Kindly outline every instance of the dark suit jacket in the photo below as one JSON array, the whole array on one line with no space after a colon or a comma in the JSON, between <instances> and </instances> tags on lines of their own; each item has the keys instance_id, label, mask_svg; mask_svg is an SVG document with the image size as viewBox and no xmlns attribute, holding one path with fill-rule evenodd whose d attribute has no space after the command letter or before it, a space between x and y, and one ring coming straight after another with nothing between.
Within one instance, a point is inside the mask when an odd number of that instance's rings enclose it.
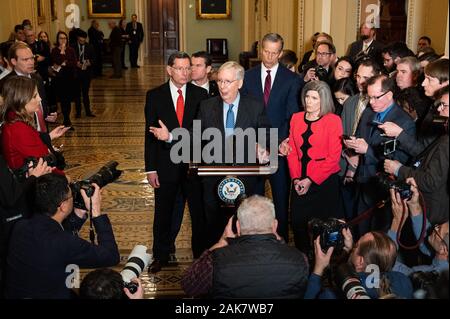
<instances>
[{"instance_id":1,"label":"dark suit jacket","mask_svg":"<svg viewBox=\"0 0 450 319\"><path fill-rule=\"evenodd\" d=\"M273 128L278 128L279 140L282 141L289 136L289 125L292 115L300 111L299 104L299 95L301 88L301 80L297 75L280 64L278 70L272 89L267 109L267 115ZM249 95L254 97L264 105L264 95L261 77L261 65L246 71L244 84L241 90L243 95Z\"/></svg>"},{"instance_id":2,"label":"dark suit jacket","mask_svg":"<svg viewBox=\"0 0 450 319\"><path fill-rule=\"evenodd\" d=\"M95 63L95 54L94 47L90 44L86 43L85 46L84 59L86 60L90 60L91 66L90 66L84 71L77 67L76 69L77 73L80 72L91 72L92 68L92 67ZM78 63L82 61L79 61L80 55L79 49L78 42L74 44L73 48L75 51Z\"/></svg>"},{"instance_id":3,"label":"dark suit jacket","mask_svg":"<svg viewBox=\"0 0 450 319\"><path fill-rule=\"evenodd\" d=\"M157 171L160 182L177 182L182 175L186 172L188 165L182 164L173 164L170 158L171 144L159 141L149 132L150 126L159 127L158 121L161 120L167 127L171 131L179 127L175 107L172 100L169 83L169 82L152 90L148 91L146 100L145 111L146 124L145 133L145 168L147 172L152 171ZM183 121L183 128L190 130L198 113L200 102L207 99L207 91L192 84L188 83L186 88L185 109Z\"/></svg>"},{"instance_id":4,"label":"dark suit jacket","mask_svg":"<svg viewBox=\"0 0 450 319\"><path fill-rule=\"evenodd\" d=\"M220 92L217 84L216 81L210 81L209 84L209 91L208 95L210 98L215 97L220 95Z\"/></svg>"},{"instance_id":5,"label":"dark suit jacket","mask_svg":"<svg viewBox=\"0 0 450 319\"><path fill-rule=\"evenodd\" d=\"M130 40L132 43L139 44L143 42L144 38L144 33L142 24L138 22L135 24L137 24L137 28L135 31L133 28L133 23L131 22L129 23L128 23L126 27L126 31L129 35L130 36ZM133 32L136 31L136 33Z\"/></svg>"},{"instance_id":6,"label":"dark suit jacket","mask_svg":"<svg viewBox=\"0 0 450 319\"><path fill-rule=\"evenodd\" d=\"M377 172L383 172L383 162L385 158L383 151L382 143L390 139L381 136L382 132L377 126L372 124L373 120L376 118L376 114L371 107L367 107L362 116L360 122L356 135L357 136L364 139L369 145L367 153L363 156L361 158L357 173L358 182L365 183L376 176ZM407 134L414 135L415 133L415 124L411 117L400 107L395 104L392 110L385 117L384 122L392 122L402 127ZM397 160L402 163L407 163L410 156L402 150L398 150L393 154L392 159Z\"/></svg>"},{"instance_id":7,"label":"dark suit jacket","mask_svg":"<svg viewBox=\"0 0 450 319\"><path fill-rule=\"evenodd\" d=\"M421 163L420 167L417 169L405 166L401 167L399 174L399 179L405 179L410 177L414 177L417 183L419 189L423 194L427 209L427 215L431 224L440 224L448 221L449 215L449 191L448 187L449 165L449 135L445 133L442 137L428 147L424 153L418 158Z\"/></svg>"},{"instance_id":8,"label":"dark suit jacket","mask_svg":"<svg viewBox=\"0 0 450 319\"><path fill-rule=\"evenodd\" d=\"M36 214L31 219L23 220L17 223L12 234L7 261L6 296L13 299L29 298L42 299L70 299L70 291L66 286L66 279L70 273L66 273L66 266L71 265L77 265L81 268L88 268L111 267L119 263L120 257L109 219L105 214L93 220L98 240L98 245L94 245L74 235L72 231L80 228L84 221L74 215L70 216L68 221L73 224L64 230L56 221L47 216Z\"/></svg>"},{"instance_id":9,"label":"dark suit jacket","mask_svg":"<svg viewBox=\"0 0 450 319\"><path fill-rule=\"evenodd\" d=\"M383 50L384 46L380 41L374 40L368 50L368 54L367 55L373 58L379 63L382 61L381 56L381 51ZM346 55L351 57L353 60L357 60L358 57L361 57L362 53L361 52L363 48L363 41L361 40L357 40L359 41L354 42L349 46L348 51Z\"/></svg>"},{"instance_id":10,"label":"dark suit jacket","mask_svg":"<svg viewBox=\"0 0 450 319\"><path fill-rule=\"evenodd\" d=\"M265 108L262 102L252 97L241 94L235 127L245 130L252 127L257 132L258 128L265 128L270 129L271 125L267 117ZM222 98L220 96L201 102L200 109L197 119L201 120L202 132L209 128L216 128L220 130L222 137L222 145L225 145L225 130L224 123L223 102ZM238 163L242 164L248 163L248 154L255 151L255 145L249 145L246 139L244 159L246 163ZM225 146L222 152L222 162L218 162L213 164L224 164L225 156L224 158ZM269 139L266 135L266 145L262 145L268 147ZM204 144L210 143L212 139L208 141L204 141Z\"/></svg>"}]
</instances>

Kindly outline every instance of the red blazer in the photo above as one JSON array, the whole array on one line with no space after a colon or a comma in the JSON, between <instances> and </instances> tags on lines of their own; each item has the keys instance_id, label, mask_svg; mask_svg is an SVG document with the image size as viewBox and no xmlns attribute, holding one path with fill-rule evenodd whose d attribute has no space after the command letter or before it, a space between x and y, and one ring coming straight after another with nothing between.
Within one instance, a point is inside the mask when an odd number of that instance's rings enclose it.
<instances>
[{"instance_id":1,"label":"red blazer","mask_svg":"<svg viewBox=\"0 0 450 319\"><path fill-rule=\"evenodd\" d=\"M46 145L43 143L37 130L25 123L20 121L11 124L5 123L2 128L1 140L2 142L2 153L10 169L17 169L23 166L26 158L31 157L39 158L48 155L49 151Z\"/></svg>"},{"instance_id":2,"label":"red blazer","mask_svg":"<svg viewBox=\"0 0 450 319\"><path fill-rule=\"evenodd\" d=\"M309 177L314 183L319 185L332 175L340 171L339 163L342 149L342 137L343 131L341 119L336 114L327 114L319 120L311 124L312 134L309 140L311 145L308 154L311 159L307 168L307 176L301 176L302 172L302 165L301 161L303 156L301 149L303 142L302 134L307 130L307 125L305 122L305 112L293 114L290 125L290 138L289 143L292 148L292 153L287 157L291 178L294 179L298 178L303 179Z\"/></svg>"}]
</instances>

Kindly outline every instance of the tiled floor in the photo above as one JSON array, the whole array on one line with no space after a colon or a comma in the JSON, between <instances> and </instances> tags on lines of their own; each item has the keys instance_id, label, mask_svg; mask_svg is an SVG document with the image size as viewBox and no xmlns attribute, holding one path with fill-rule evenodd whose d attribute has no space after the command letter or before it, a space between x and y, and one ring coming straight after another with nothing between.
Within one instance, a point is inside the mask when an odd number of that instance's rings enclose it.
<instances>
[{"instance_id":1,"label":"tiled floor","mask_svg":"<svg viewBox=\"0 0 450 319\"><path fill-rule=\"evenodd\" d=\"M133 69L124 72L124 79L110 79L106 77L94 80L92 84L91 97L92 108L97 117L91 118L72 119L75 130L57 142L57 145L64 144L65 156L68 163L67 173L73 180L88 177L109 161L117 161L123 173L119 180L107 186L102 193L102 208L110 217L122 257L122 263L114 269L121 270L132 248L138 244L147 245L151 254L152 240L153 206L154 206L153 191L147 183L144 172L144 128L145 124L144 111L146 91L159 85L166 81L164 66L146 65L137 70ZM156 276L149 277L146 270L142 275L147 298L172 298L184 296L179 284L181 274L192 261L190 246L190 220L186 217L176 243L179 265L163 271ZM84 228L80 235L88 239L87 227ZM112 72L106 68L106 74Z\"/></svg>"}]
</instances>

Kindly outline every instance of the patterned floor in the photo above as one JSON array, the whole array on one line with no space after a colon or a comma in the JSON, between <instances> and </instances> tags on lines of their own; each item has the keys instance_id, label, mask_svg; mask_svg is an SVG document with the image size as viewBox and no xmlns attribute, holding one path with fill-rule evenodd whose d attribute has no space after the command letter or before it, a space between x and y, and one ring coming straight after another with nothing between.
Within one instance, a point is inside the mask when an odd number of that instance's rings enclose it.
<instances>
[{"instance_id":1,"label":"patterned floor","mask_svg":"<svg viewBox=\"0 0 450 319\"><path fill-rule=\"evenodd\" d=\"M110 217L121 254L121 264L114 268L120 271L133 247L138 244L147 245L151 254L153 211L154 204L153 191L147 183L143 169L144 133L145 120L143 115L146 91L165 82L165 66L147 65L137 70L133 69L124 72L124 79L114 80L105 77L94 80L92 84L91 97L92 110L98 116L94 118L71 119L75 129L55 144L64 146L66 159L68 163L67 174L74 180L88 177L109 161L116 161L120 163L118 168L124 171L121 177L118 181L107 186L102 192L102 208ZM149 277L146 271L142 274L146 298L169 298L184 297L179 282L182 273L192 261L190 246L190 220L186 218L176 242L178 266L168 268L157 275ZM84 227L81 236L88 239L87 227ZM89 271L83 270L82 277ZM105 74L112 73L107 68Z\"/></svg>"}]
</instances>

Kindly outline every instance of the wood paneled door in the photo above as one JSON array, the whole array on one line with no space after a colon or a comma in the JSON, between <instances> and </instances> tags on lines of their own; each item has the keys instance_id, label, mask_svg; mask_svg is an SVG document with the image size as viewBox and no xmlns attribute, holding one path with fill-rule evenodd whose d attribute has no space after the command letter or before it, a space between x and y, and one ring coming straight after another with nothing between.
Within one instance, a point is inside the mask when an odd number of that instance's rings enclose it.
<instances>
[{"instance_id":1,"label":"wood paneled door","mask_svg":"<svg viewBox=\"0 0 450 319\"><path fill-rule=\"evenodd\" d=\"M170 55L179 49L179 27L178 0L151 0L150 3L148 16L150 20L148 24L149 28L150 28L147 33L150 37L150 59L156 62L158 61L165 63Z\"/></svg>"}]
</instances>

